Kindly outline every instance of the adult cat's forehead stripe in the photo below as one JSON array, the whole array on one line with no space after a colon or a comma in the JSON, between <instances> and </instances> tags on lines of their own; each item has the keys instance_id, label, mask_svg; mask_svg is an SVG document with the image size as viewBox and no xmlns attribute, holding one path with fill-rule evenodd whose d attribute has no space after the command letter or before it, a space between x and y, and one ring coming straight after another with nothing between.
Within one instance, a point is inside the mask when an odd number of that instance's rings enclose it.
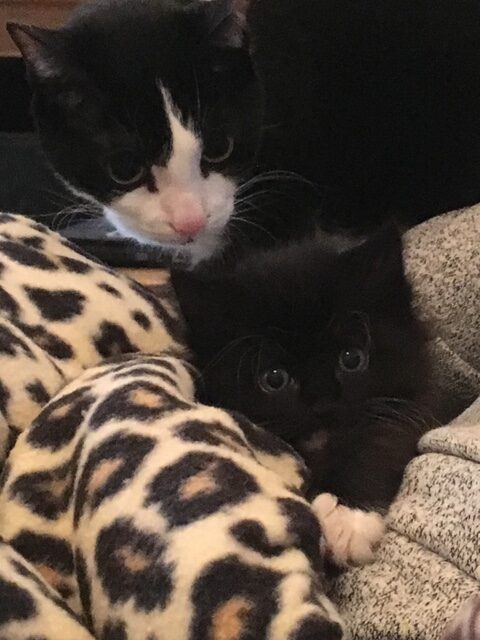
<instances>
[{"instance_id":1,"label":"adult cat's forehead stripe","mask_svg":"<svg viewBox=\"0 0 480 640\"><path fill-rule=\"evenodd\" d=\"M176 105L172 96L169 90L159 83L159 89L163 98L165 110L170 128L171 140L170 154L167 160L167 169L171 172L173 179L182 183L201 178L200 165L200 161L202 146L201 141L194 131L193 123L190 121L185 123L180 108Z\"/></svg>"}]
</instances>

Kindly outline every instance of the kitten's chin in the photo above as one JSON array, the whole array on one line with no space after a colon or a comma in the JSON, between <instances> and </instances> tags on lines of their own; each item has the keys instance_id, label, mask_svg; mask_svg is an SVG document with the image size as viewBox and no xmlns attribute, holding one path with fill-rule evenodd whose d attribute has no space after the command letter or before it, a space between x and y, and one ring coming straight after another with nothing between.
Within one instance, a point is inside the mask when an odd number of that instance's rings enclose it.
<instances>
[{"instance_id":1,"label":"kitten's chin","mask_svg":"<svg viewBox=\"0 0 480 640\"><path fill-rule=\"evenodd\" d=\"M187 241L182 237L173 235L167 231L157 231L153 229L144 229L138 226L130 224L129 220L112 208L104 206L103 211L107 220L121 236L132 239L141 244L160 247L172 253L173 260L185 267L193 267L221 252L224 243L223 239L224 233L223 228L217 228L212 225L208 227L193 240Z\"/></svg>"}]
</instances>

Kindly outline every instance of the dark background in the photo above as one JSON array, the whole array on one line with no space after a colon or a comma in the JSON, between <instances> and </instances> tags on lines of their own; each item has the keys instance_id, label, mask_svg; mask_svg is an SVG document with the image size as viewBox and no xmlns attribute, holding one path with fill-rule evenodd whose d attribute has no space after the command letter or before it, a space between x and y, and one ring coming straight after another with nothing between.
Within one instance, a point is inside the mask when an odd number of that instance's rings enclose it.
<instances>
[{"instance_id":1,"label":"dark background","mask_svg":"<svg viewBox=\"0 0 480 640\"><path fill-rule=\"evenodd\" d=\"M55 215L66 207L74 204L75 200L65 189L61 183L53 174L46 163L41 152L30 113L30 92L25 79L25 67L22 59L13 57L0 58L0 210L24 214L38 219L47 224L60 228L68 223L67 216Z\"/></svg>"}]
</instances>

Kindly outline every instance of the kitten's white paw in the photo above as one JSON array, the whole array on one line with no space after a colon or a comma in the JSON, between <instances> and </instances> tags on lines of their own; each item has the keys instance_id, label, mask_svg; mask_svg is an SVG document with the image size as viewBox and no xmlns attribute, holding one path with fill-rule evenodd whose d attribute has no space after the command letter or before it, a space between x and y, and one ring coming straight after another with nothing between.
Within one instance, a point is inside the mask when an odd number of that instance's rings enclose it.
<instances>
[{"instance_id":1,"label":"kitten's white paw","mask_svg":"<svg viewBox=\"0 0 480 640\"><path fill-rule=\"evenodd\" d=\"M384 519L376 512L368 512L357 509L351 509L338 503L338 499L332 494L324 493L316 497L311 506L320 523L328 552L330 553L334 562L340 566L369 564L375 559L375 551L385 533L385 526Z\"/></svg>"}]
</instances>

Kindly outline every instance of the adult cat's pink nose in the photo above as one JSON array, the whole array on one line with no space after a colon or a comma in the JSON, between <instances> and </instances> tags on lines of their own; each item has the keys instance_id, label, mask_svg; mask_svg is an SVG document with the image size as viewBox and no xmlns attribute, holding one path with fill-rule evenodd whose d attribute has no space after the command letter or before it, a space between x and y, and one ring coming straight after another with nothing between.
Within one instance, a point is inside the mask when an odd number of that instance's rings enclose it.
<instances>
[{"instance_id":1,"label":"adult cat's pink nose","mask_svg":"<svg viewBox=\"0 0 480 640\"><path fill-rule=\"evenodd\" d=\"M180 235L192 238L197 236L206 226L206 215L202 204L191 194L171 191L165 206L169 214L171 227Z\"/></svg>"}]
</instances>

